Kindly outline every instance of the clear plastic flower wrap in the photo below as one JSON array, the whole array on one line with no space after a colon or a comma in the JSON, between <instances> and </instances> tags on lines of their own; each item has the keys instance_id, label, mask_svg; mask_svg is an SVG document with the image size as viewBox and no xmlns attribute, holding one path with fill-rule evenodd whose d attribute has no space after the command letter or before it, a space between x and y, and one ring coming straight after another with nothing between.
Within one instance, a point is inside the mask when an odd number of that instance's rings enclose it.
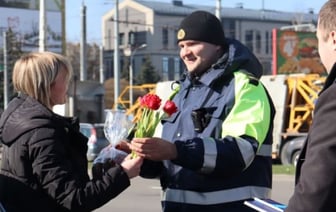
<instances>
[{"instance_id":1,"label":"clear plastic flower wrap","mask_svg":"<svg viewBox=\"0 0 336 212\"><path fill-rule=\"evenodd\" d=\"M126 138L133 126L133 124L130 118L124 110L106 110L106 118L104 126L104 131L106 138L110 141L110 145L106 147L102 150L94 161L94 163L103 163L110 160L118 164L122 162L127 155L127 153L122 151L115 148L120 142Z\"/></svg>"},{"instance_id":2,"label":"clear plastic flower wrap","mask_svg":"<svg viewBox=\"0 0 336 212\"><path fill-rule=\"evenodd\" d=\"M114 147L110 145L111 146L108 146L103 149L102 150L96 158L93 163L95 164L98 163L104 163L109 161L113 161L114 163L119 164L123 161L128 154L126 152L119 150Z\"/></svg>"}]
</instances>

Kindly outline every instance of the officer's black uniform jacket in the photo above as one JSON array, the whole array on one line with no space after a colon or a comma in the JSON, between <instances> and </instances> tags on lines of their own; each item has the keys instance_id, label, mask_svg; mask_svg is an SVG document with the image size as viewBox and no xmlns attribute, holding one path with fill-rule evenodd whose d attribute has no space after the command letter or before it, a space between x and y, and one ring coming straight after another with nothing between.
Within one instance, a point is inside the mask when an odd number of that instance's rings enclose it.
<instances>
[{"instance_id":1,"label":"officer's black uniform jacket","mask_svg":"<svg viewBox=\"0 0 336 212\"><path fill-rule=\"evenodd\" d=\"M320 94L315 107L313 117L313 122L310 128L307 139L298 161L296 175L296 185L294 194L290 200L286 212L332 212L336 211L336 127L336 85L335 81L336 77L336 65L335 63Z\"/></svg>"}]
</instances>

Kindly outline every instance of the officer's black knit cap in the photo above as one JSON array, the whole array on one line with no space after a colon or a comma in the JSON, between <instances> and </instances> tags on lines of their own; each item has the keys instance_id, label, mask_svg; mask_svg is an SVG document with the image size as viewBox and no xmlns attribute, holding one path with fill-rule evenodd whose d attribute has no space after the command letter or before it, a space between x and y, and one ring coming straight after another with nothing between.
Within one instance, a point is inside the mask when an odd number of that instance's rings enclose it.
<instances>
[{"instance_id":1,"label":"officer's black knit cap","mask_svg":"<svg viewBox=\"0 0 336 212\"><path fill-rule=\"evenodd\" d=\"M212 44L225 46L226 44L225 37L222 25L219 19L214 15L208 12L204 11L195 11L182 20L179 29L177 33L177 41L179 42L185 40L193 40L207 42Z\"/></svg>"}]
</instances>

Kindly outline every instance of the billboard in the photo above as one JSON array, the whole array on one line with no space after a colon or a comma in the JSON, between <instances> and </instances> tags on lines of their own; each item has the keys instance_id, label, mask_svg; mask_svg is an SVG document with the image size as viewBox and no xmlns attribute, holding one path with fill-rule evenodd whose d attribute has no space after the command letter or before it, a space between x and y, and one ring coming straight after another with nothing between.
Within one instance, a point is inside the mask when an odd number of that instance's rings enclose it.
<instances>
[{"instance_id":1,"label":"billboard","mask_svg":"<svg viewBox=\"0 0 336 212\"><path fill-rule=\"evenodd\" d=\"M325 69L321 62L318 52L318 43L315 32L298 31L288 30L283 30L273 29L273 70L274 74L294 74L298 73L311 74L326 74Z\"/></svg>"},{"instance_id":2,"label":"billboard","mask_svg":"<svg viewBox=\"0 0 336 212\"><path fill-rule=\"evenodd\" d=\"M2 33L10 29L15 34L16 40L20 42L22 51L38 51L39 47L39 18L40 12L38 8L38 1L34 0L22 0L20 1L16 0L14 4L14 2L4 6L0 5L0 46L2 49L4 40ZM49 0L45 2L46 14L46 50L60 53L62 49L62 22L61 11L57 5L58 0Z\"/></svg>"}]
</instances>

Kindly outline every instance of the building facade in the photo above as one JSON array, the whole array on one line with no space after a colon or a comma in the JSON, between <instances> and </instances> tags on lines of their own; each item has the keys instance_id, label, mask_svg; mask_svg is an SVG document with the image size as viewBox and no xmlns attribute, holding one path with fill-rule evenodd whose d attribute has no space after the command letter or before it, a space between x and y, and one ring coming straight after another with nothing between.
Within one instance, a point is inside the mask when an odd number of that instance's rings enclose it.
<instances>
[{"instance_id":1,"label":"building facade","mask_svg":"<svg viewBox=\"0 0 336 212\"><path fill-rule=\"evenodd\" d=\"M115 8L104 15L102 19L102 31L104 54L104 63L106 78L113 77L115 40L118 39L121 70L126 60L125 50L137 52L133 56L133 61L131 61L133 66L134 76L138 74L144 57L149 55L153 65L163 81L168 80L174 80L178 79L183 71L184 66L179 57L179 49L177 45L176 33L180 22L184 17L196 10L205 10L215 14L215 5L211 6L188 4L184 4L182 0L173 0L169 3L154 1L132 0L125 0L119 3L118 17L115 17L116 12ZM246 9L240 4L233 8L221 8L221 19L226 37L237 39L249 47L249 49L255 53L264 67L264 74L272 74L272 29L295 24L316 24L318 16L311 11L304 13L294 13L262 9L258 10ZM119 34L116 37L114 30L117 22ZM146 44L146 48L136 49L143 44Z\"/></svg>"},{"instance_id":2,"label":"building facade","mask_svg":"<svg viewBox=\"0 0 336 212\"><path fill-rule=\"evenodd\" d=\"M21 50L25 52L36 51L39 49L39 26L40 16L39 5L39 1L35 0L8 0L1 3L0 8L0 47L2 50L4 40L3 33L5 32L12 31L15 36L16 41L21 44ZM46 1L45 7L46 9L46 50L55 52L60 53L62 52L62 15L60 6L54 1Z\"/></svg>"}]
</instances>

